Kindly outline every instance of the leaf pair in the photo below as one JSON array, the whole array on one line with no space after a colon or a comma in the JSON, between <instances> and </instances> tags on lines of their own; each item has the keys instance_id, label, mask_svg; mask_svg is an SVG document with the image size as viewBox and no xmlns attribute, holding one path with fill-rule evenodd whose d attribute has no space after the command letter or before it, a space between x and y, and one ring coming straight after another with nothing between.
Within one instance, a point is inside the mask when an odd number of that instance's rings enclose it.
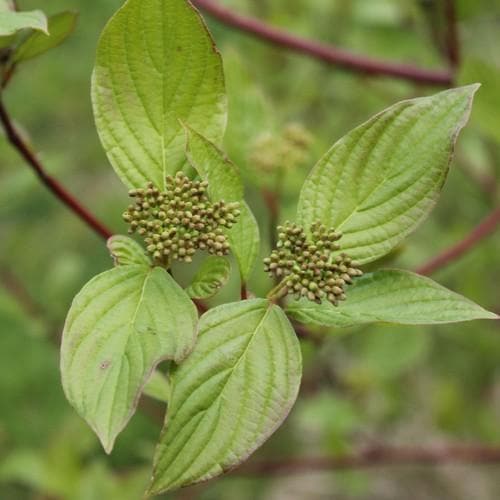
<instances>
[{"instance_id":1,"label":"leaf pair","mask_svg":"<svg viewBox=\"0 0 500 500\"><path fill-rule=\"evenodd\" d=\"M479 85L471 85L442 92L433 96L400 102L375 116L343 137L316 165L305 182L299 200L298 219L308 229L317 220L342 232L341 249L361 264L371 262L386 255L420 224L434 207L446 179L457 136L468 120L473 97ZM381 270L356 279L348 294L348 300L337 308L325 303L320 305L303 300L289 304L288 311L297 321L339 327L382 321L403 324L419 324L438 323L497 318L493 314L428 279L405 271Z\"/></svg>"},{"instance_id":2,"label":"leaf pair","mask_svg":"<svg viewBox=\"0 0 500 500\"><path fill-rule=\"evenodd\" d=\"M59 13L47 18L43 12L38 10L32 11L16 11L10 8L6 0L0 0L0 48L11 46L11 52L8 59L8 64L13 65L34 58L59 45L72 33L76 24L77 14L68 11ZM30 30L27 35L17 39L18 33L23 35L26 30Z\"/></svg>"},{"instance_id":3,"label":"leaf pair","mask_svg":"<svg viewBox=\"0 0 500 500\"><path fill-rule=\"evenodd\" d=\"M170 395L167 421L156 454L151 493L156 493L213 477L238 465L270 436L285 418L297 397L302 370L300 346L294 331L282 309L261 298L220 306L211 310L202 317L198 328L195 308L186 295L164 269L149 267L141 248L128 238L113 237L108 244L118 266L90 281L75 298L63 332L61 367L66 396L97 433L106 451L110 452L116 437L131 417L142 391L163 401ZM157 363L164 359L170 359L179 364L171 373L171 385L157 372L144 388ZM189 357L185 359L196 341L196 345Z\"/></svg>"},{"instance_id":4,"label":"leaf pair","mask_svg":"<svg viewBox=\"0 0 500 500\"><path fill-rule=\"evenodd\" d=\"M259 250L259 235L258 226L250 209L243 201L244 191L238 170L217 147L224 134L227 117L227 102L221 58L199 14L184 0L129 0L115 15L104 30L99 45L92 83L92 99L98 132L109 159L120 178L129 188L142 188L150 181L163 190L166 175L175 173L186 165L186 152L190 163L202 178L209 181L211 198L215 201L222 199L227 202L237 201L242 203L239 221L229 232L231 248L238 264L242 281L247 282L253 269Z\"/></svg>"}]
</instances>

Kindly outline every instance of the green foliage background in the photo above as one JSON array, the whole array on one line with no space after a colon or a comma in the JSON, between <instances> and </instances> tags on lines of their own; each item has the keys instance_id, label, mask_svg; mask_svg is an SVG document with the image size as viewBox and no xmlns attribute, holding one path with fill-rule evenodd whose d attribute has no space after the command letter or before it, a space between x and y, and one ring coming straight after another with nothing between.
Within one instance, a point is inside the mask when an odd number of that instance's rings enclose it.
<instances>
[{"instance_id":1,"label":"green foliage background","mask_svg":"<svg viewBox=\"0 0 500 500\"><path fill-rule=\"evenodd\" d=\"M111 266L106 246L41 186L4 140L0 143L0 272L10 271L25 285L36 306L13 295L11 287L0 286L0 497L13 500L47 498L84 500L140 498L149 474L149 465L159 428L150 411L138 412L119 440L112 457L105 457L95 437L65 401L59 381L57 348L63 321L73 296L90 277ZM466 441L500 444L500 330L494 321L437 327L370 326L332 332L320 347L304 342L305 372L301 398L285 425L252 459L346 453L360 445L376 442L413 445ZM242 168L247 182L247 197L262 226L263 242L267 242L267 213L259 190L274 181L255 169L255 155L270 157L289 123L298 122L314 136L307 159L300 159L284 178L282 218L293 218L299 189L311 165L338 138L368 117L401 99L429 94L437 90L390 79L362 77L263 44L209 20L209 25L224 57L231 117L225 145L232 159ZM81 12L76 33L61 47L21 68L5 96L11 110L25 128L50 171L116 232L126 231L120 215L127 203L126 191L108 164L95 132L89 96L90 77L98 36L108 18L121 4L120 0L54 0L46 5L34 0L22 0L22 9L43 8L50 14L69 8ZM463 133L447 186L432 217L387 262L410 270L461 238L497 204L500 155L500 123L495 105L500 101L499 0L460 0L459 19L464 62L459 83L482 82L470 124ZM344 46L365 54L440 68L444 63L439 49L443 24L432 9L439 1L393 0L227 0L223 3L300 34ZM170 498L231 499L415 498L494 499L500 490L500 467L449 466L442 468L386 468L363 472L312 473L281 478L243 479L234 474ZM493 311L500 312L498 249L500 240L498 232L467 255L433 277ZM263 294L271 285L259 266L250 283L252 291ZM231 283L216 300L236 299L237 283Z\"/></svg>"}]
</instances>

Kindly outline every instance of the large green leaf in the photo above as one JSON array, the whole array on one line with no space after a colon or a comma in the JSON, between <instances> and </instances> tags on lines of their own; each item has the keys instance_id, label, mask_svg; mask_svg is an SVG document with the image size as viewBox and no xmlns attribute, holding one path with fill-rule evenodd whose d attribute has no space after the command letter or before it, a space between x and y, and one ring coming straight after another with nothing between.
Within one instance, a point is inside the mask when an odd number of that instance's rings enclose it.
<instances>
[{"instance_id":1,"label":"large green leaf","mask_svg":"<svg viewBox=\"0 0 500 500\"><path fill-rule=\"evenodd\" d=\"M243 200L244 192L243 185L238 171L234 164L212 143L204 137L190 128L185 128L188 136L187 157L191 164L197 171L201 177L209 182L209 195L213 200L236 201L241 203L241 214L238 222L228 232L231 249L235 256L239 266L242 281L246 282L250 276L260 249L260 237L258 224L249 207Z\"/></svg>"},{"instance_id":2,"label":"large green leaf","mask_svg":"<svg viewBox=\"0 0 500 500\"><path fill-rule=\"evenodd\" d=\"M0 36L10 36L23 29L29 29L38 30L48 34L47 18L43 12L38 10L21 12L9 10L8 5L4 4L1 11L0 20Z\"/></svg>"},{"instance_id":3,"label":"large green leaf","mask_svg":"<svg viewBox=\"0 0 500 500\"><path fill-rule=\"evenodd\" d=\"M59 13L48 18L48 30L50 35L40 32L34 32L17 47L12 58L13 62L18 62L34 58L59 45L72 33L75 27L77 18L77 14L73 12L68 11Z\"/></svg>"},{"instance_id":4,"label":"large green leaf","mask_svg":"<svg viewBox=\"0 0 500 500\"><path fill-rule=\"evenodd\" d=\"M226 99L221 58L200 16L186 0L128 0L107 25L99 43L92 85L92 97L96 123L102 143L115 170L128 187L140 187L151 181L164 188L166 175L174 173L183 165L185 158L185 135L180 121L188 123L216 143L222 139L226 121Z\"/></svg>"},{"instance_id":5,"label":"large green leaf","mask_svg":"<svg viewBox=\"0 0 500 500\"><path fill-rule=\"evenodd\" d=\"M180 362L188 355L195 341L197 318L196 308L184 292L163 268L148 269L141 265L128 265L118 267L98 275L87 284L75 298L67 317L63 334L61 352L61 366L63 386L68 400L96 432L107 452L111 451L116 437L125 426L134 412L141 391L156 365L162 360L169 359Z\"/></svg>"},{"instance_id":6,"label":"large green leaf","mask_svg":"<svg viewBox=\"0 0 500 500\"><path fill-rule=\"evenodd\" d=\"M191 298L196 299L206 299L211 297L216 294L218 290L226 284L229 278L231 267L229 261L223 257L213 256L208 256L203 262L197 272L192 282L186 291Z\"/></svg>"},{"instance_id":7,"label":"large green leaf","mask_svg":"<svg viewBox=\"0 0 500 500\"><path fill-rule=\"evenodd\" d=\"M401 324L434 324L459 322L480 319L497 319L497 316L469 300L441 286L430 279L407 271L397 270L381 270L357 278L347 292L347 300L337 307L325 302L320 305L306 300L292 302L287 309L289 315L300 322L305 323L337 327L345 327L369 323L382 322Z\"/></svg>"},{"instance_id":8,"label":"large green leaf","mask_svg":"<svg viewBox=\"0 0 500 500\"><path fill-rule=\"evenodd\" d=\"M456 138L468 119L473 96L479 86L472 85L442 92L433 96L404 101L389 108L355 129L338 141L313 169L304 184L299 200L298 219L308 227L317 220L345 234L340 242L342 249L363 264L380 258L397 245L424 220L435 204L447 176Z\"/></svg>"},{"instance_id":9,"label":"large green leaf","mask_svg":"<svg viewBox=\"0 0 500 500\"><path fill-rule=\"evenodd\" d=\"M123 235L115 235L107 240L107 246L116 266L125 265L139 265L147 267L151 265L151 261L150 259L141 245L131 238Z\"/></svg>"},{"instance_id":10,"label":"large green leaf","mask_svg":"<svg viewBox=\"0 0 500 500\"><path fill-rule=\"evenodd\" d=\"M165 425L155 456L151 493L155 494L209 479L235 467L244 460L276 430L287 415L297 396L301 375L301 355L299 343L289 322L281 309L261 299L223 305L210 311L201 318L199 339L191 355L172 375L172 394Z\"/></svg>"}]
</instances>

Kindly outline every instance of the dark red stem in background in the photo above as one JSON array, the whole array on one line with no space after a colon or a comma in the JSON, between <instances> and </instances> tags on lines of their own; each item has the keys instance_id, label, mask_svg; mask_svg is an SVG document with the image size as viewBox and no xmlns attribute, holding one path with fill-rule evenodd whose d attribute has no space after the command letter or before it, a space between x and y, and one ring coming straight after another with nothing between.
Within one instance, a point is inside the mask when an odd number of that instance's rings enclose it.
<instances>
[{"instance_id":1,"label":"dark red stem in background","mask_svg":"<svg viewBox=\"0 0 500 500\"><path fill-rule=\"evenodd\" d=\"M367 448L349 455L336 457L306 457L291 459L273 460L258 462L250 462L234 472L234 475L249 476L261 476L294 474L302 472L335 470L392 466L456 464L491 464L500 462L500 448L477 445L461 445L418 447L408 447L386 446L381 445Z\"/></svg>"},{"instance_id":2,"label":"dark red stem in background","mask_svg":"<svg viewBox=\"0 0 500 500\"><path fill-rule=\"evenodd\" d=\"M192 0L192 3L217 20L229 26L245 32L255 37L292 51L303 54L330 64L338 66L348 70L368 75L387 76L423 84L428 84L444 86L450 86L454 80L451 72L446 70L433 70L421 68L411 65L385 61L355 54L343 49L293 35L284 30L272 26L251 17L240 15L226 8L211 0Z\"/></svg>"},{"instance_id":3,"label":"dark red stem in background","mask_svg":"<svg viewBox=\"0 0 500 500\"><path fill-rule=\"evenodd\" d=\"M459 259L463 255L469 251L485 238L492 234L500 223L500 207L497 208L480 223L461 241L447 249L418 268L416 272L423 275L429 275Z\"/></svg>"},{"instance_id":4,"label":"dark red stem in background","mask_svg":"<svg viewBox=\"0 0 500 500\"><path fill-rule=\"evenodd\" d=\"M444 11L447 26L446 31L446 45L447 57L452 69L457 68L460 62L460 47L457 23L455 0L444 0Z\"/></svg>"},{"instance_id":5,"label":"dark red stem in background","mask_svg":"<svg viewBox=\"0 0 500 500\"><path fill-rule=\"evenodd\" d=\"M17 131L2 101L0 99L0 121L5 131L8 140L11 144L25 160L38 176L40 180L54 195L91 228L97 234L103 238L107 239L112 236L112 232L92 214L84 207L80 203L77 199L70 194L52 177L46 172L43 165L25 142Z\"/></svg>"}]
</instances>

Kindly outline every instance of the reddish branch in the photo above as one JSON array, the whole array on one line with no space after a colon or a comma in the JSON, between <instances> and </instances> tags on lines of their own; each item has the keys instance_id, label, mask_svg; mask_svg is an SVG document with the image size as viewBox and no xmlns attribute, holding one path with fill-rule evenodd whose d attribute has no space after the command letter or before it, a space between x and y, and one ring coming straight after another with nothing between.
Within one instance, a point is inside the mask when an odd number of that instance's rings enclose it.
<instances>
[{"instance_id":1,"label":"reddish branch","mask_svg":"<svg viewBox=\"0 0 500 500\"><path fill-rule=\"evenodd\" d=\"M46 172L44 167L37 157L23 139L16 129L2 101L0 99L0 121L5 131L8 140L34 171L45 186L63 203L100 236L106 240L114 234L101 222L96 219L86 208L82 206L78 200L65 190L63 186Z\"/></svg>"},{"instance_id":2,"label":"reddish branch","mask_svg":"<svg viewBox=\"0 0 500 500\"><path fill-rule=\"evenodd\" d=\"M446 29L446 50L449 63L452 68L458 67L460 60L460 46L458 33L455 0L445 0L444 5L447 28Z\"/></svg>"},{"instance_id":3,"label":"reddish branch","mask_svg":"<svg viewBox=\"0 0 500 500\"><path fill-rule=\"evenodd\" d=\"M480 223L462 240L418 268L415 272L425 275L431 275L436 271L450 264L458 259L495 231L500 224L500 207L497 208Z\"/></svg>"},{"instance_id":4,"label":"reddish branch","mask_svg":"<svg viewBox=\"0 0 500 500\"><path fill-rule=\"evenodd\" d=\"M43 316L43 312L40 306L32 297L23 283L19 280L15 274L6 267L0 266L0 282L5 289L26 313L30 317L38 319Z\"/></svg>"},{"instance_id":5,"label":"reddish branch","mask_svg":"<svg viewBox=\"0 0 500 500\"><path fill-rule=\"evenodd\" d=\"M271 191L263 187L262 192L263 198L269 213L269 232L270 248L273 249L276 247L276 233L279 220L279 213L280 209L279 204L279 192Z\"/></svg>"},{"instance_id":6,"label":"reddish branch","mask_svg":"<svg viewBox=\"0 0 500 500\"><path fill-rule=\"evenodd\" d=\"M495 464L500 463L500 448L472 445L451 445L453 446L413 447L402 447L380 446L371 447L342 457L310 457L248 463L236 471L234 475L249 476L283 475L314 471L326 471L347 469L366 468L385 466L392 466L460 464Z\"/></svg>"},{"instance_id":7,"label":"reddish branch","mask_svg":"<svg viewBox=\"0 0 500 500\"><path fill-rule=\"evenodd\" d=\"M283 30L271 26L251 17L239 15L211 0L192 0L195 5L219 21L229 26L245 32L257 38L262 39L289 50L303 54L322 61L349 70L369 75L388 76L423 84L430 84L446 86L451 86L454 76L448 70L432 70L421 68L411 65L389 62L355 54L343 49L293 35Z\"/></svg>"}]
</instances>

